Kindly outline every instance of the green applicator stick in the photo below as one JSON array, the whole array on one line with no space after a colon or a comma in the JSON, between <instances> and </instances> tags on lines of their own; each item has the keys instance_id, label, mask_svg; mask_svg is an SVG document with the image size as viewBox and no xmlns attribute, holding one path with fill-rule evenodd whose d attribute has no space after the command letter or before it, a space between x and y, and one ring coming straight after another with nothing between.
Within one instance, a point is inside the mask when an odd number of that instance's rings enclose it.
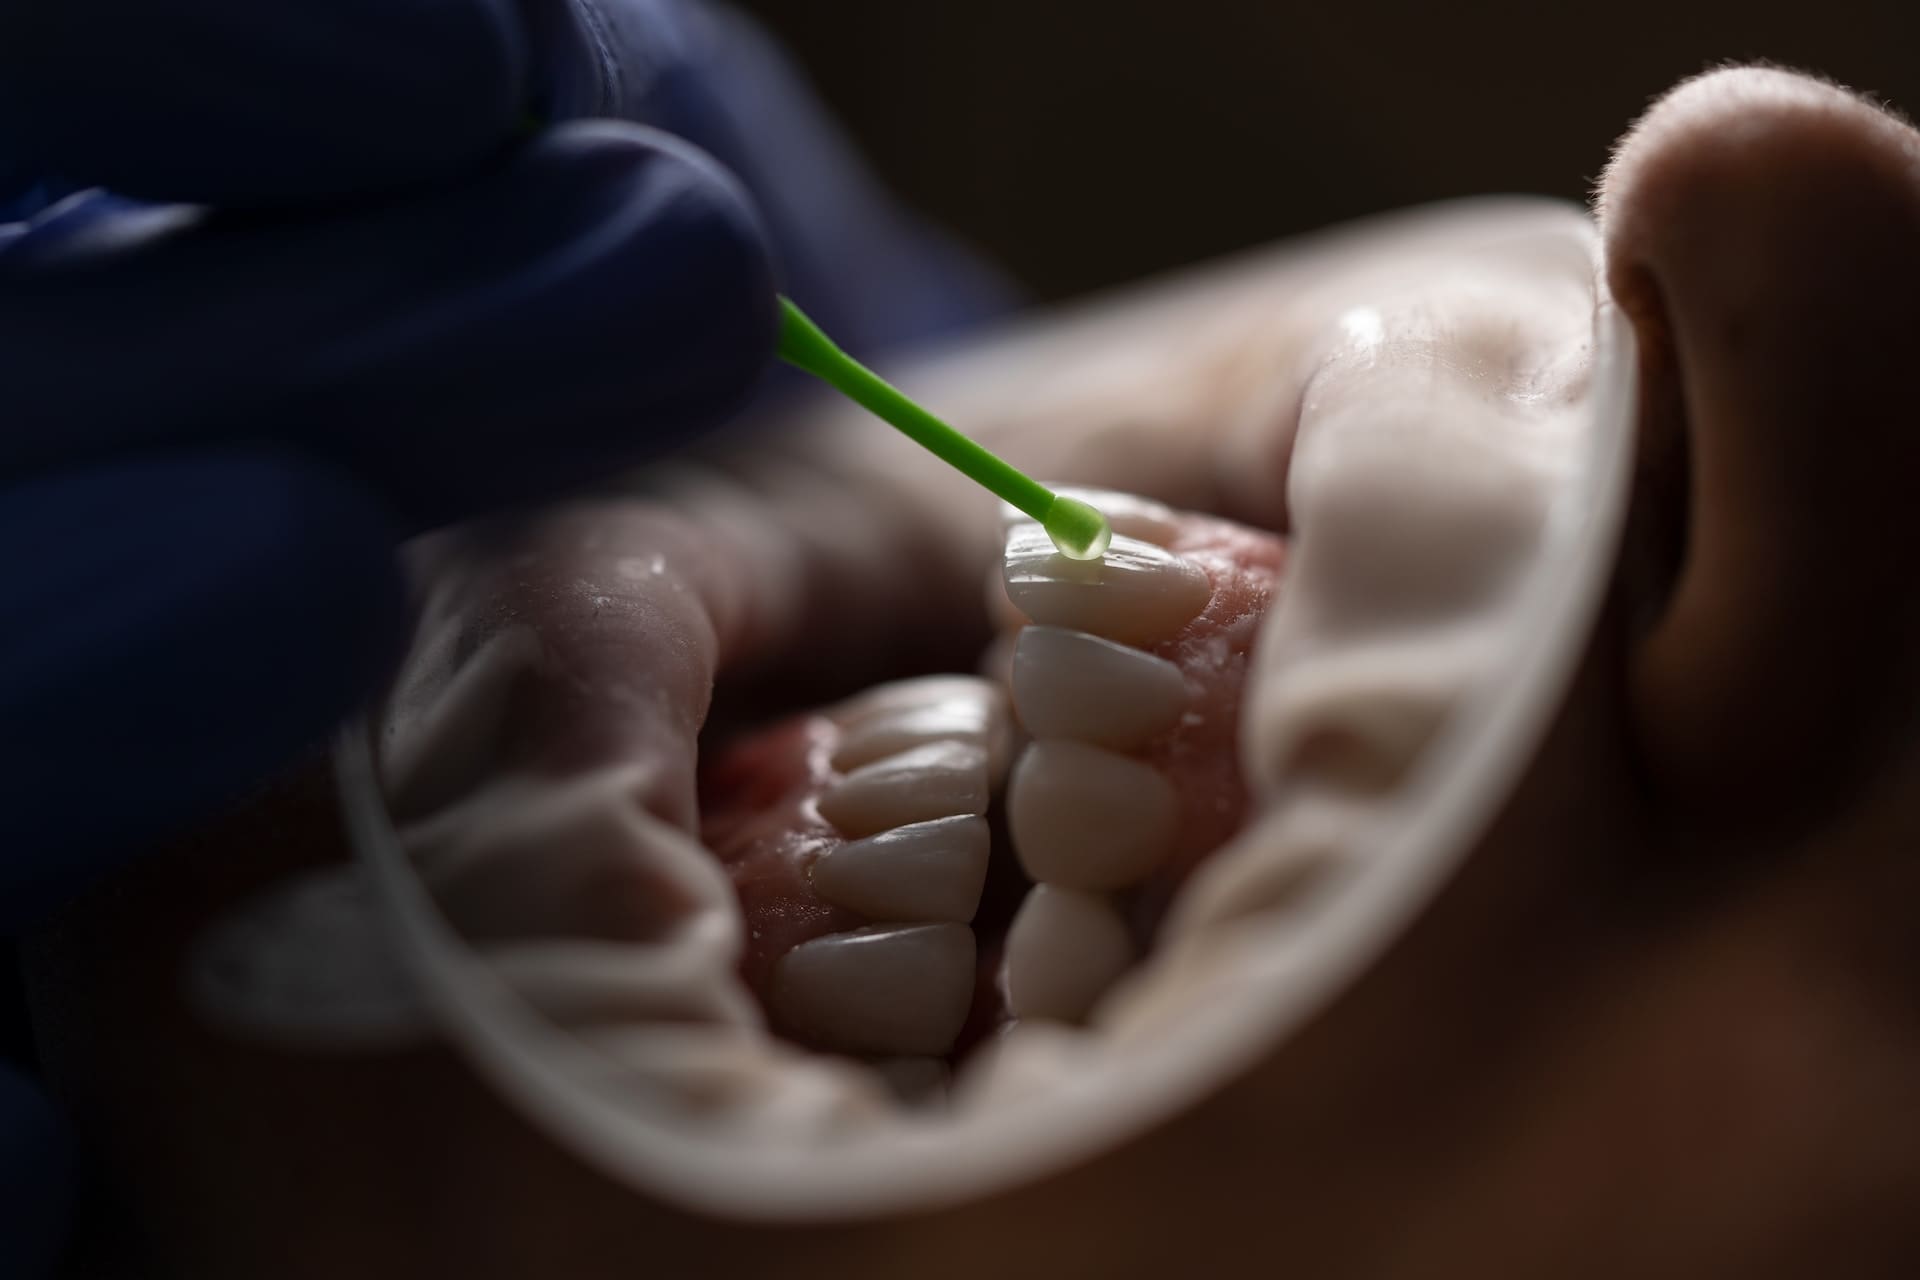
<instances>
[{"instance_id":1,"label":"green applicator stick","mask_svg":"<svg viewBox=\"0 0 1920 1280\"><path fill-rule=\"evenodd\" d=\"M1111 541L1111 528L1102 513L1086 503L1054 493L923 408L842 351L785 296L779 298L781 324L778 348L780 358L829 384L1019 510L1040 522L1061 554L1076 560L1095 560L1103 556Z\"/></svg>"}]
</instances>

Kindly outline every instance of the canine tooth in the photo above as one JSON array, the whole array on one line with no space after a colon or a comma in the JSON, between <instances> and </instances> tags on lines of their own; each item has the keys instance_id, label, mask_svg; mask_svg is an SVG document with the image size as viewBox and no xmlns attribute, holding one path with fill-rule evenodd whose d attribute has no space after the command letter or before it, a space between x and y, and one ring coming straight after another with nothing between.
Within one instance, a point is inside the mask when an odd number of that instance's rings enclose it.
<instances>
[{"instance_id":1,"label":"canine tooth","mask_svg":"<svg viewBox=\"0 0 1920 1280\"><path fill-rule=\"evenodd\" d=\"M977 908L987 872L991 837L984 817L954 816L906 825L833 847L812 864L811 877L814 888L826 900L876 920L969 922Z\"/></svg>"},{"instance_id":2,"label":"canine tooth","mask_svg":"<svg viewBox=\"0 0 1920 1280\"><path fill-rule=\"evenodd\" d=\"M1124 920L1107 899L1042 883L1031 890L1012 921L1006 941L1003 978L1009 1009L1018 1017L1079 1021L1133 960L1133 944Z\"/></svg>"},{"instance_id":3,"label":"canine tooth","mask_svg":"<svg viewBox=\"0 0 1920 1280\"><path fill-rule=\"evenodd\" d=\"M896 827L947 816L984 814L990 801L989 754L983 746L949 741L928 744L861 766L842 778L818 799L819 813L849 838L863 837Z\"/></svg>"},{"instance_id":4,"label":"canine tooth","mask_svg":"<svg viewBox=\"0 0 1920 1280\"><path fill-rule=\"evenodd\" d=\"M1175 842L1178 802L1170 782L1150 765L1095 747L1066 740L1042 740L1030 745L1014 768L1008 791L1008 816L1013 843L1021 863L1032 878L1070 888L1096 891L1122 888L1141 879L1170 851Z\"/></svg>"},{"instance_id":5,"label":"canine tooth","mask_svg":"<svg viewBox=\"0 0 1920 1280\"><path fill-rule=\"evenodd\" d=\"M1073 739L1121 750L1135 748L1178 723L1189 699L1184 678L1177 666L1159 657L1088 634L1063 628L1035 625L1021 631L1013 659L1011 682L1015 706L1023 726L1036 737Z\"/></svg>"},{"instance_id":6,"label":"canine tooth","mask_svg":"<svg viewBox=\"0 0 1920 1280\"><path fill-rule=\"evenodd\" d=\"M1003 571L1009 600L1032 621L1082 630L1127 644L1146 645L1171 637L1204 608L1212 591L1207 575L1197 564L1137 539L1116 535L1106 555L1098 561L1074 561L1057 553L1045 532L1038 525L1022 525L1008 533Z\"/></svg>"},{"instance_id":7,"label":"canine tooth","mask_svg":"<svg viewBox=\"0 0 1920 1280\"><path fill-rule=\"evenodd\" d=\"M972 931L962 924L880 925L816 938L792 948L775 966L770 1002L776 1021L791 1034L828 1050L879 1055L940 1055L949 1050L967 1018L973 995L975 947Z\"/></svg>"}]
</instances>

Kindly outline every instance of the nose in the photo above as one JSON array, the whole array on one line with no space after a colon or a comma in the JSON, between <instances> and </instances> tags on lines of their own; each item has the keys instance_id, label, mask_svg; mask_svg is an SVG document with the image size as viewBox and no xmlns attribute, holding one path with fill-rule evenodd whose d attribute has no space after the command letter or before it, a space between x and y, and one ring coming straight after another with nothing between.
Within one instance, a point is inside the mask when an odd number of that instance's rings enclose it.
<instances>
[{"instance_id":1,"label":"nose","mask_svg":"<svg viewBox=\"0 0 1920 1280\"><path fill-rule=\"evenodd\" d=\"M1778 70L1735 67L1688 81L1657 102L1621 143L1602 183L1599 204L1611 288L1637 328L1643 363L1642 466L1631 538L1639 571L1630 585L1644 624L1631 665L1631 709L1652 780L1669 799L1741 826L1815 821L1857 792L1887 753L1906 746L1920 680L1920 596L1912 591L1908 555L1920 542L1920 506L1912 498L1920 458L1914 354L1920 339L1920 134L1882 109L1832 85Z\"/></svg>"}]
</instances>

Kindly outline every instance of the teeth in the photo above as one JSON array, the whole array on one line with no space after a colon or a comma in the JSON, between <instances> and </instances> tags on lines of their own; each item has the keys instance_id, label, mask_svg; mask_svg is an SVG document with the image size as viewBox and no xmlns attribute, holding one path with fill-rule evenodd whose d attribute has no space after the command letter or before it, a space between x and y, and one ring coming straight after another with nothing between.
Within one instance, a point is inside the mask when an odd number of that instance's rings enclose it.
<instances>
[{"instance_id":1,"label":"teeth","mask_svg":"<svg viewBox=\"0 0 1920 1280\"><path fill-rule=\"evenodd\" d=\"M1188 690L1179 668L1162 658L1081 632L1037 624L1021 631L1012 663L1011 687L1019 719L1029 732L1041 738L1069 738L1121 750L1140 747L1158 734L1177 725L1188 702Z\"/></svg>"},{"instance_id":2,"label":"teeth","mask_svg":"<svg viewBox=\"0 0 1920 1280\"><path fill-rule=\"evenodd\" d=\"M1016 527L1008 533L1003 573L1009 600L1032 621L1086 631L1126 644L1147 645L1170 637L1203 610L1212 591L1206 574L1197 564L1140 540L1117 535L1105 556L1099 561L1074 561L1056 553L1045 531L1035 523Z\"/></svg>"},{"instance_id":3,"label":"teeth","mask_svg":"<svg viewBox=\"0 0 1920 1280\"><path fill-rule=\"evenodd\" d=\"M1007 801L1011 836L1020 861L1033 879L1072 888L1098 891L1123 888L1143 878L1173 849L1179 805L1171 784L1151 766L1105 750L1066 740L1045 740L1029 745L1012 772Z\"/></svg>"},{"instance_id":4,"label":"teeth","mask_svg":"<svg viewBox=\"0 0 1920 1280\"><path fill-rule=\"evenodd\" d=\"M940 742L918 747L855 769L822 795L817 805L822 816L850 838L866 836L900 826L953 815L981 815L990 801L989 755L982 746L956 742Z\"/></svg>"},{"instance_id":5,"label":"teeth","mask_svg":"<svg viewBox=\"0 0 1920 1280\"><path fill-rule=\"evenodd\" d=\"M985 747L989 755L989 770L996 776L1004 774L1010 739L1004 698L999 689L983 679L935 679L890 687L890 697L863 699L852 718L846 722L832 758L833 767L844 772L933 742L958 741Z\"/></svg>"},{"instance_id":6,"label":"teeth","mask_svg":"<svg viewBox=\"0 0 1920 1280\"><path fill-rule=\"evenodd\" d=\"M814 862L810 873L813 886L822 898L875 920L969 922L977 908L986 875L990 850L990 832L984 817L956 816L915 823L836 846Z\"/></svg>"},{"instance_id":7,"label":"teeth","mask_svg":"<svg viewBox=\"0 0 1920 1280\"><path fill-rule=\"evenodd\" d=\"M1054 492L1061 496L1071 497L1095 507L1107 518L1114 534L1142 540L1160 546L1166 546L1180 531L1178 518L1170 507L1135 494L1112 490L1072 486L1056 486ZM1000 511L1003 529L1030 522L1033 518L1002 502Z\"/></svg>"},{"instance_id":8,"label":"teeth","mask_svg":"<svg viewBox=\"0 0 1920 1280\"><path fill-rule=\"evenodd\" d=\"M1006 942L1002 981L1010 1010L1016 1017L1080 1021L1131 962L1134 950L1126 924L1112 904L1104 898L1040 884L1030 892L1012 921Z\"/></svg>"},{"instance_id":9,"label":"teeth","mask_svg":"<svg viewBox=\"0 0 1920 1280\"><path fill-rule=\"evenodd\" d=\"M831 1051L888 1055L939 1056L950 1049L965 1021L973 998L975 947L972 931L964 925L946 924L882 925L816 938L793 948L775 966L770 1003L777 1023L797 1037Z\"/></svg>"}]
</instances>

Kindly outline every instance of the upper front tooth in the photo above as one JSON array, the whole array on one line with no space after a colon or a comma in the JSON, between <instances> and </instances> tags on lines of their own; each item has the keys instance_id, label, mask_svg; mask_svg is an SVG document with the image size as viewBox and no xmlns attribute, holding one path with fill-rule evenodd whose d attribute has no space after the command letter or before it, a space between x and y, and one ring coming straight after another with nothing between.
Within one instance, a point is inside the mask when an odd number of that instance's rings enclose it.
<instances>
[{"instance_id":1,"label":"upper front tooth","mask_svg":"<svg viewBox=\"0 0 1920 1280\"><path fill-rule=\"evenodd\" d=\"M1145 542L1117 535L1103 559L1077 562L1057 553L1043 528L1032 524L1015 527L1008 535L1003 573L1009 600L1033 621L1087 631L1125 644L1148 645L1171 637L1204 608L1212 590L1201 566Z\"/></svg>"},{"instance_id":2,"label":"upper front tooth","mask_svg":"<svg viewBox=\"0 0 1920 1280\"><path fill-rule=\"evenodd\" d=\"M1107 899L1042 883L1031 890L1010 924L1002 975L1009 1009L1018 1018L1042 1017L1078 1022L1131 962L1134 947L1124 920Z\"/></svg>"},{"instance_id":3,"label":"upper front tooth","mask_svg":"<svg viewBox=\"0 0 1920 1280\"><path fill-rule=\"evenodd\" d=\"M777 1023L794 1036L828 1050L885 1055L941 1055L951 1048L971 1008L975 971L975 946L972 931L962 924L880 925L813 939L791 949L775 966L770 1002Z\"/></svg>"},{"instance_id":4,"label":"upper front tooth","mask_svg":"<svg viewBox=\"0 0 1920 1280\"><path fill-rule=\"evenodd\" d=\"M1009 829L1018 859L1033 879L1089 891L1119 889L1141 880L1174 848L1179 802L1169 781L1151 766L1106 750L1067 740L1041 740L1030 745L1014 767L1007 798Z\"/></svg>"},{"instance_id":5,"label":"upper front tooth","mask_svg":"<svg viewBox=\"0 0 1920 1280\"><path fill-rule=\"evenodd\" d=\"M983 678L961 682L944 679L928 682L923 690L901 685L899 698L866 704L843 728L832 757L833 768L846 771L925 744L953 740L982 745L989 751L989 769L997 776L1004 773L1010 738L1001 691Z\"/></svg>"},{"instance_id":6,"label":"upper front tooth","mask_svg":"<svg viewBox=\"0 0 1920 1280\"><path fill-rule=\"evenodd\" d=\"M875 920L969 922L977 908L988 867L991 835L984 817L956 816L911 824L836 846L813 863L810 875L814 888L826 900Z\"/></svg>"},{"instance_id":7,"label":"upper front tooth","mask_svg":"<svg viewBox=\"0 0 1920 1280\"><path fill-rule=\"evenodd\" d=\"M1061 485L1054 488L1056 495L1072 498L1096 507L1108 520L1113 533L1164 546L1180 534L1179 519L1171 508L1159 502L1128 492L1079 486ZM1000 508L1003 529L1032 521L1032 517L1003 502Z\"/></svg>"},{"instance_id":8,"label":"upper front tooth","mask_svg":"<svg viewBox=\"0 0 1920 1280\"><path fill-rule=\"evenodd\" d=\"M1136 748L1178 723L1189 699L1180 669L1164 659L1084 633L1055 627L1034 625L1021 631L1013 659L1011 681L1015 706L1022 723L1034 736L1071 738L1121 750Z\"/></svg>"},{"instance_id":9,"label":"upper front tooth","mask_svg":"<svg viewBox=\"0 0 1920 1280\"><path fill-rule=\"evenodd\" d=\"M859 767L830 787L818 800L819 813L849 838L869 835L895 827L953 815L977 815L985 813L990 799L988 752L982 745L946 741L927 744Z\"/></svg>"}]
</instances>

